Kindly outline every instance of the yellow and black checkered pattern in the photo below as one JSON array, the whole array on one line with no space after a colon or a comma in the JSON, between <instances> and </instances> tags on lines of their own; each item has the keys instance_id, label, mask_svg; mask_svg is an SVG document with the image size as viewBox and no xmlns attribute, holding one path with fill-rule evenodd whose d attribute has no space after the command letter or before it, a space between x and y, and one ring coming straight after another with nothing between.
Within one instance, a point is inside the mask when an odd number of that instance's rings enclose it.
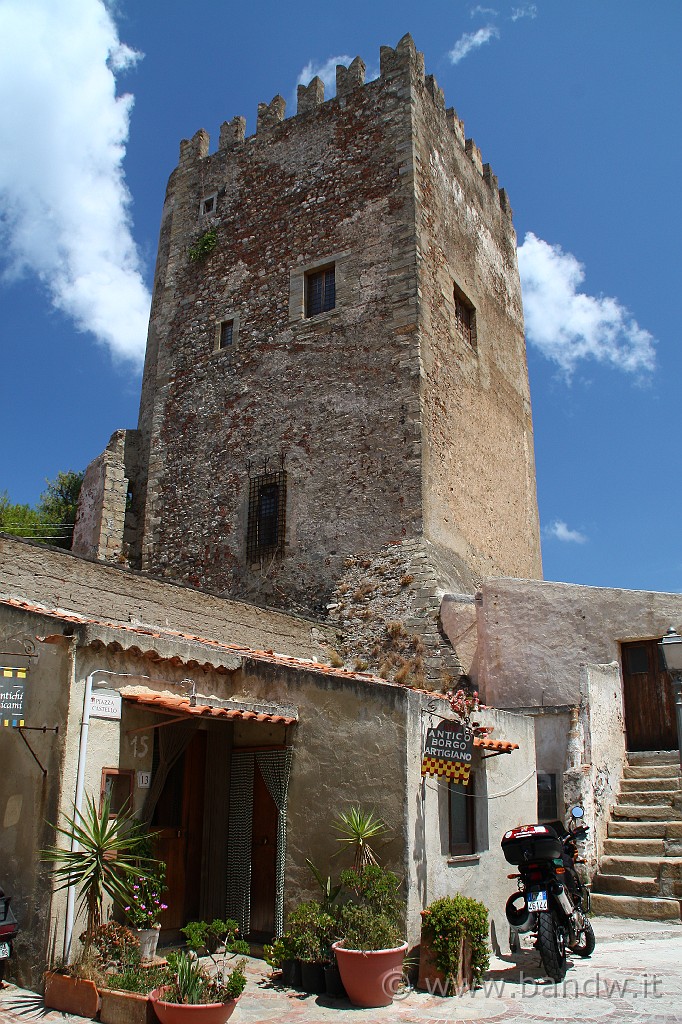
<instances>
[{"instance_id":1,"label":"yellow and black checkered pattern","mask_svg":"<svg viewBox=\"0 0 682 1024\"><path fill-rule=\"evenodd\" d=\"M421 774L423 776L429 775L442 777L446 778L450 781L465 785L468 783L470 772L470 765L460 762L447 761L431 756L425 756L422 761Z\"/></svg>"}]
</instances>

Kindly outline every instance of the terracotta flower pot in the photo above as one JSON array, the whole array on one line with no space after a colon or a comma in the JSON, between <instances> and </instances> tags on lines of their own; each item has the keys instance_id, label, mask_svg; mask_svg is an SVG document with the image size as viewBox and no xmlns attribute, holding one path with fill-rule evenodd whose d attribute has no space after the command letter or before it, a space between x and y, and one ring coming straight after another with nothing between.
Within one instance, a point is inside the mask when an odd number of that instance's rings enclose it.
<instances>
[{"instance_id":1,"label":"terracotta flower pot","mask_svg":"<svg viewBox=\"0 0 682 1024\"><path fill-rule=\"evenodd\" d=\"M232 1014L237 1004L237 999L232 999L224 1003L196 1004L180 1004L164 1001L164 988L153 990L149 997L155 1012L161 1024L225 1024Z\"/></svg>"},{"instance_id":2,"label":"terracotta flower pot","mask_svg":"<svg viewBox=\"0 0 682 1024\"><path fill-rule=\"evenodd\" d=\"M49 1008L73 1015L94 1018L98 1012L100 999L98 989L93 981L73 977L56 972L46 972L45 980L44 1005Z\"/></svg>"},{"instance_id":3,"label":"terracotta flower pot","mask_svg":"<svg viewBox=\"0 0 682 1024\"><path fill-rule=\"evenodd\" d=\"M104 1024L156 1024L156 1017L148 996L136 993L103 988L100 993L101 999L100 1021Z\"/></svg>"},{"instance_id":4,"label":"terracotta flower pot","mask_svg":"<svg viewBox=\"0 0 682 1024\"><path fill-rule=\"evenodd\" d=\"M356 1006L366 1008L385 1006L391 1003L403 977L403 962L407 948L407 942L396 948L373 951L361 951L344 948L341 942L335 942L332 947L335 952L343 984L349 999Z\"/></svg>"}]
</instances>

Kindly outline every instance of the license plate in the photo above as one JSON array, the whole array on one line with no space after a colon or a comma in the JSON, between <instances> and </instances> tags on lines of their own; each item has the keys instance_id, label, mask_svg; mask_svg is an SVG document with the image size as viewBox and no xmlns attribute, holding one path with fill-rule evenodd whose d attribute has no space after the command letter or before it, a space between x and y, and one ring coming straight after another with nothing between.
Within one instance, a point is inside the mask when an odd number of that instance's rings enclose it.
<instances>
[{"instance_id":1,"label":"license plate","mask_svg":"<svg viewBox=\"0 0 682 1024\"><path fill-rule=\"evenodd\" d=\"M0 960L9 958L10 954L10 946L9 942L0 942Z\"/></svg>"},{"instance_id":2,"label":"license plate","mask_svg":"<svg viewBox=\"0 0 682 1024\"><path fill-rule=\"evenodd\" d=\"M540 891L538 892L529 894L527 905L529 912L548 910L547 891Z\"/></svg>"}]
</instances>

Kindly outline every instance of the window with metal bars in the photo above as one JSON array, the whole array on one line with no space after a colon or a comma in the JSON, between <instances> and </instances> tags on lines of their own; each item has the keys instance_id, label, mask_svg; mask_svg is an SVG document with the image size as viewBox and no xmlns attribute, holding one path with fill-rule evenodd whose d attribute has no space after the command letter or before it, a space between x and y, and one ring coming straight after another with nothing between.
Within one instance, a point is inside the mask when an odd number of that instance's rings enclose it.
<instances>
[{"instance_id":1,"label":"window with metal bars","mask_svg":"<svg viewBox=\"0 0 682 1024\"><path fill-rule=\"evenodd\" d=\"M219 331L218 348L221 350L230 348L233 344L234 326L234 320L229 320L221 322Z\"/></svg>"},{"instance_id":2,"label":"window with metal bars","mask_svg":"<svg viewBox=\"0 0 682 1024\"><path fill-rule=\"evenodd\" d=\"M457 332L472 348L476 348L476 316L475 309L458 286L454 284L453 291L453 295L455 311L454 316L454 325Z\"/></svg>"},{"instance_id":3,"label":"window with metal bars","mask_svg":"<svg viewBox=\"0 0 682 1024\"><path fill-rule=\"evenodd\" d=\"M335 308L335 268L334 265L306 274L306 316L310 317Z\"/></svg>"},{"instance_id":4,"label":"window with metal bars","mask_svg":"<svg viewBox=\"0 0 682 1024\"><path fill-rule=\"evenodd\" d=\"M261 474L250 479L247 536L247 560L256 561L263 556L284 555L286 499L286 472L280 472Z\"/></svg>"}]
</instances>

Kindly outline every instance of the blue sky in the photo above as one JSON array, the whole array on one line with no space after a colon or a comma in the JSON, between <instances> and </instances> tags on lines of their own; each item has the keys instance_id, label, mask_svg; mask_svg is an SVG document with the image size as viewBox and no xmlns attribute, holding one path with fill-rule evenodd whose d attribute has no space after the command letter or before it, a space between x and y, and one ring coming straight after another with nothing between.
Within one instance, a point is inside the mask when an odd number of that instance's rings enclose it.
<instances>
[{"instance_id":1,"label":"blue sky","mask_svg":"<svg viewBox=\"0 0 682 1024\"><path fill-rule=\"evenodd\" d=\"M682 556L679 534L682 473L670 468L678 453L681 421L679 318L680 143L682 4L677 0L596 0L466 3L456 0L378 0L322 6L305 2L240 4L207 0L120 0L106 7L98 0L0 0L0 330L4 427L0 449L0 487L15 501L33 503L58 470L82 468L105 447L112 430L136 425L148 301L165 183L177 160L179 140L205 127L215 144L221 122L241 113L254 132L257 104L281 92L294 114L296 82L360 54L371 72L378 70L379 50L411 32L433 74L510 196L521 251L545 578L596 585L682 591Z\"/></svg>"}]
</instances>

